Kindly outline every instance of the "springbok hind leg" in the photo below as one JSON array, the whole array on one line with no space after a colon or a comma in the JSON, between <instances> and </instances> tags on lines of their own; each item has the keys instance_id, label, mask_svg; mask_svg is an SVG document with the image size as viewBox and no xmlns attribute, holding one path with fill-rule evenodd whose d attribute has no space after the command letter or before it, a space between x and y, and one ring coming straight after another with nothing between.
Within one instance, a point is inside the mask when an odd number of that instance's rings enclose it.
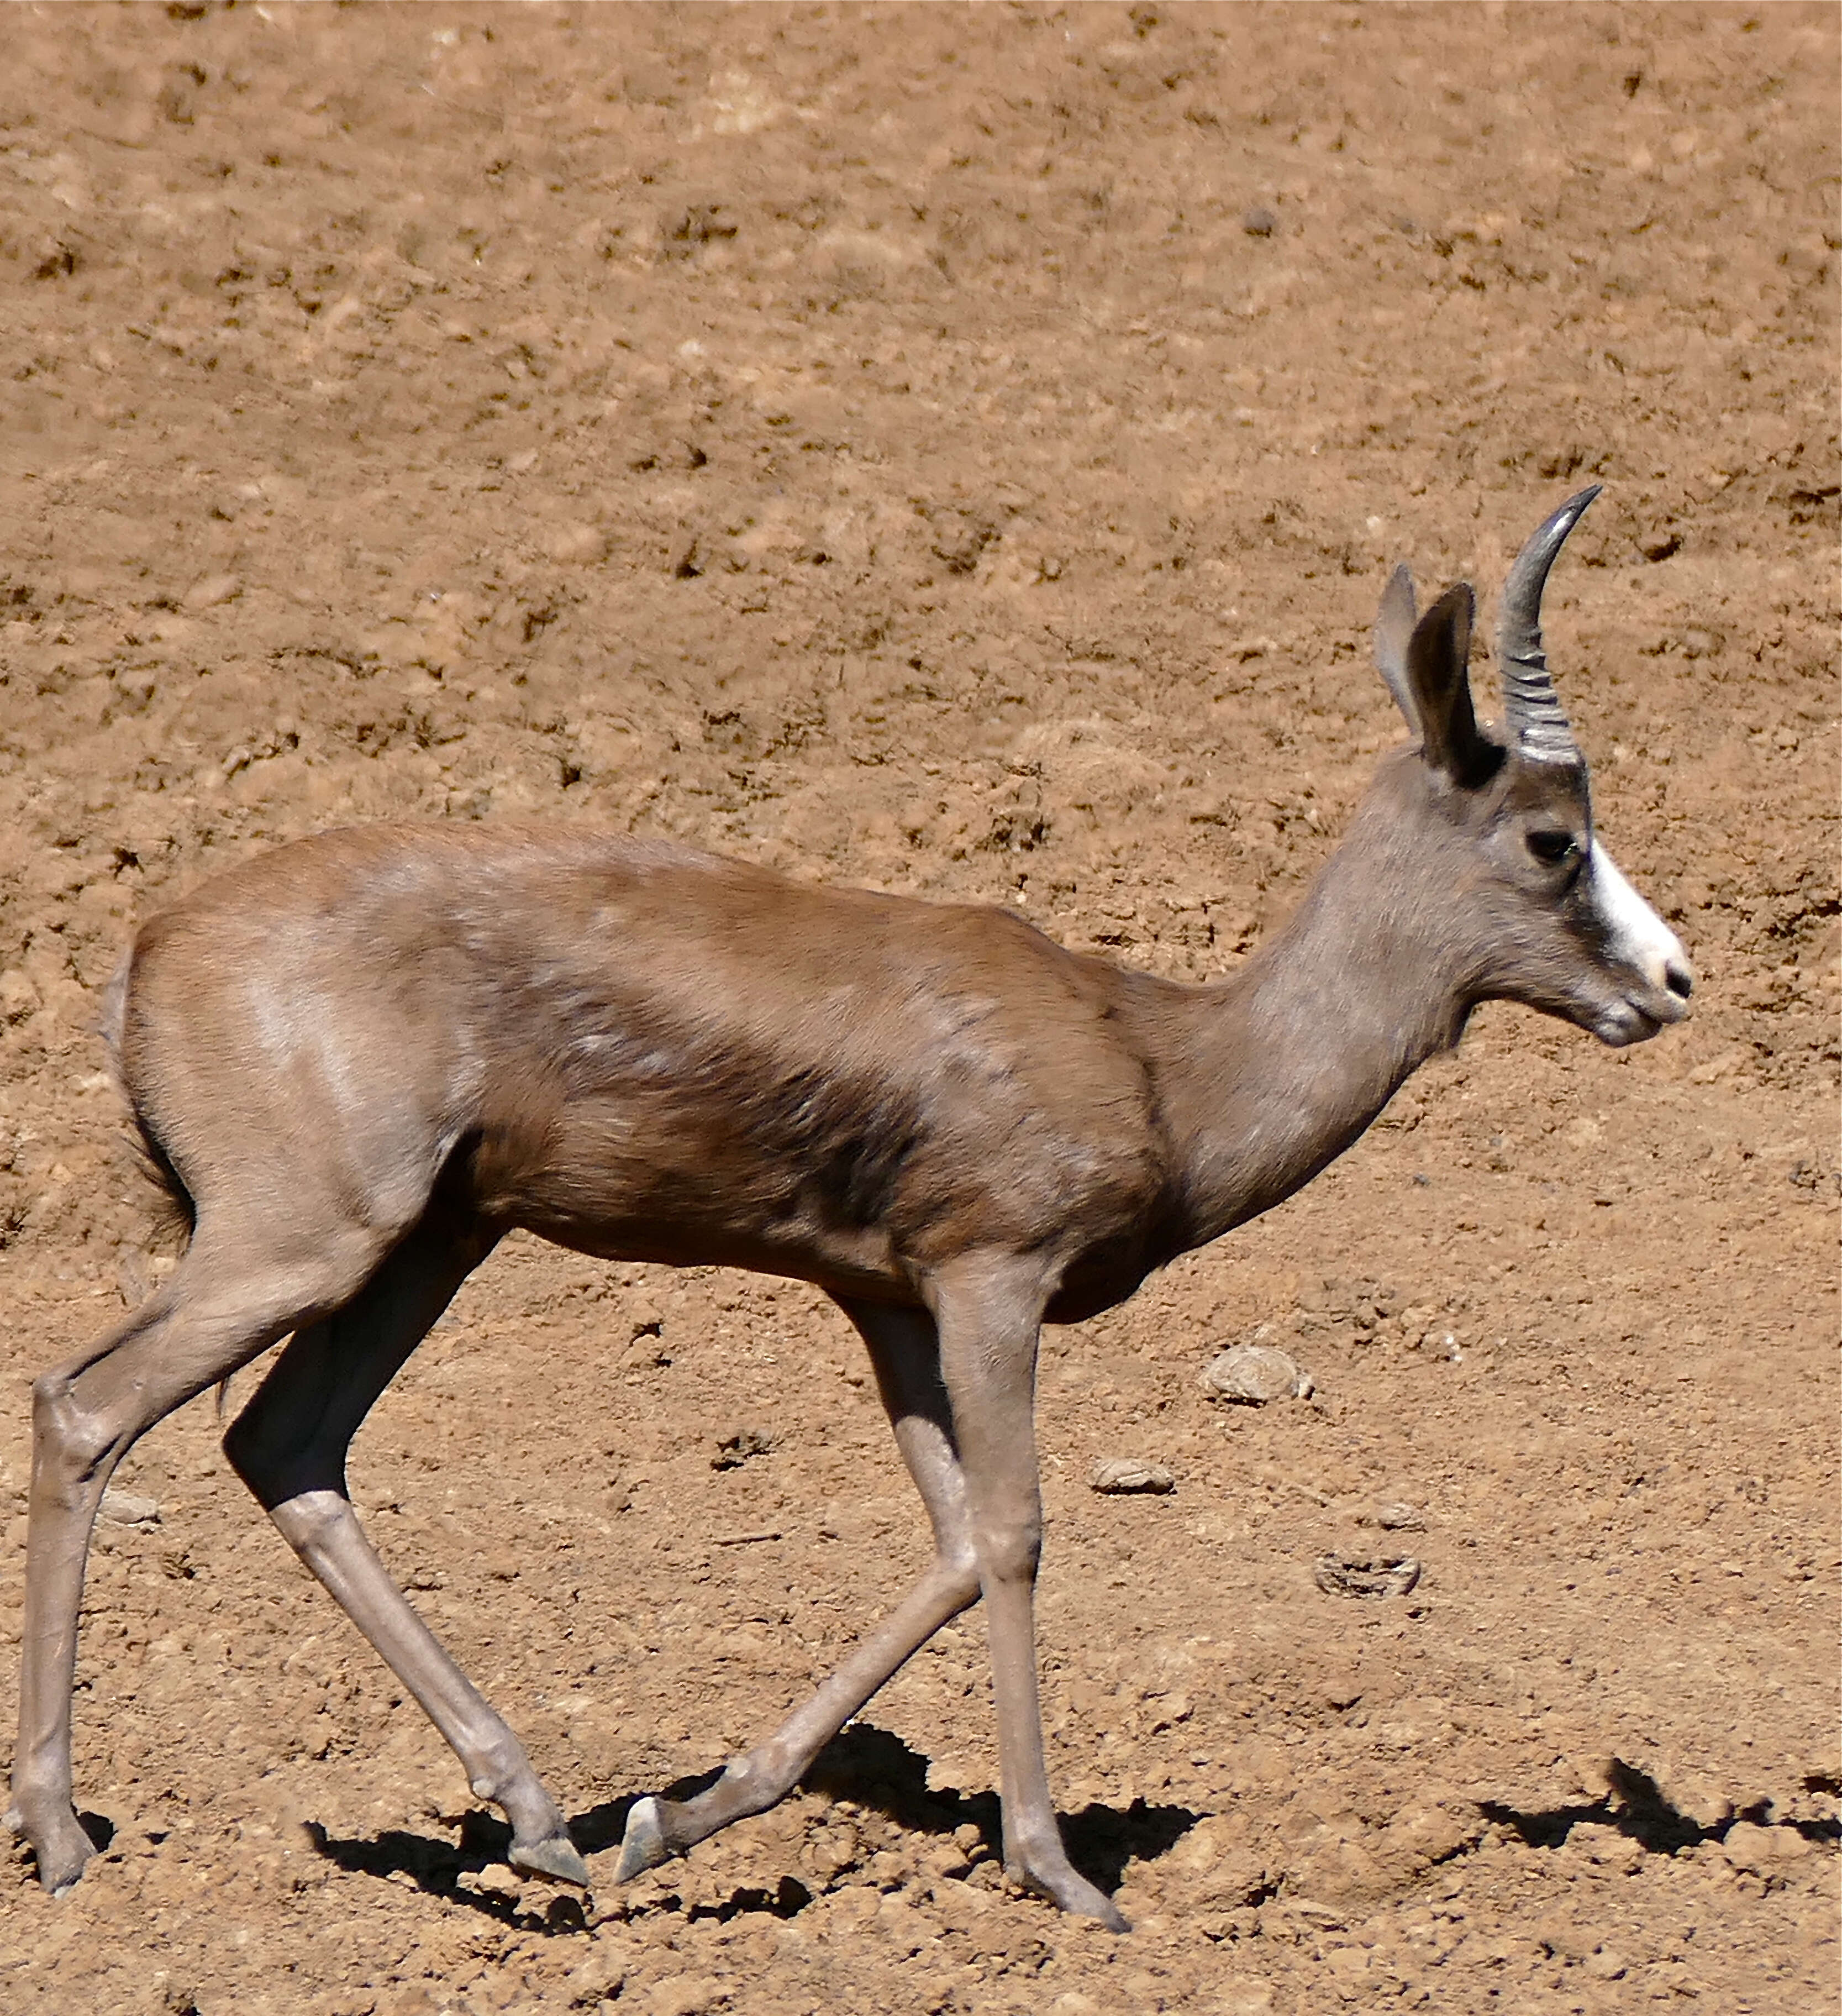
<instances>
[{"instance_id":1,"label":"springbok hind leg","mask_svg":"<svg viewBox=\"0 0 1842 2016\"><path fill-rule=\"evenodd\" d=\"M164 1287L90 1351L42 1375L33 1386L34 1451L30 1501L18 1735L8 1820L34 1850L41 1882L56 1895L76 1883L92 1849L74 1812L70 1739L78 1622L91 1532L103 1492L122 1456L151 1426L192 1397L229 1375L289 1331L350 1296L381 1256L383 1242L355 1230L304 1258L294 1237L267 1242L249 1230L232 1237L202 1217L189 1249Z\"/></svg>"},{"instance_id":2,"label":"springbok hind leg","mask_svg":"<svg viewBox=\"0 0 1842 2016\"><path fill-rule=\"evenodd\" d=\"M586 1886L589 1874L555 1802L540 1781L518 1739L452 1659L393 1580L369 1543L349 1499L344 1467L350 1443L366 1414L495 1241L491 1236L436 1221L420 1225L390 1256L355 1300L337 1314L297 1334L225 1438L225 1453L286 1539L412 1694L460 1758L474 1795L499 1805L513 1826L509 1861L524 1870Z\"/></svg>"},{"instance_id":3,"label":"springbok hind leg","mask_svg":"<svg viewBox=\"0 0 1842 2016\"><path fill-rule=\"evenodd\" d=\"M908 1596L772 1735L729 1763L717 1784L685 1802L643 1798L629 1812L617 1875L622 1881L664 1862L734 1821L774 1805L800 1780L825 1744L940 1627L976 1600L980 1589L966 1500L932 1320L923 1311L841 1304L868 1346L898 1448L927 1510L935 1539L936 1560Z\"/></svg>"}]
</instances>

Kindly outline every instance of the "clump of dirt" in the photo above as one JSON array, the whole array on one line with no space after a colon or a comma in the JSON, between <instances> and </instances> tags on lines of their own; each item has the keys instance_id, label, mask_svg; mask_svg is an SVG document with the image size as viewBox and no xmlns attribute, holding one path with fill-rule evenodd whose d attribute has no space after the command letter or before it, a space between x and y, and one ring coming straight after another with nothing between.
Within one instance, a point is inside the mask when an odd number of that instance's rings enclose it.
<instances>
[{"instance_id":1,"label":"clump of dirt","mask_svg":"<svg viewBox=\"0 0 1842 2016\"><path fill-rule=\"evenodd\" d=\"M1009 903L1070 942L1179 975L1223 971L1290 907L1340 828L1398 718L1368 661L1367 632L1388 568L1487 593L1526 531L1571 487L1604 484L1549 602L1548 636L1594 769L1596 815L1630 875L1671 918L1700 970L1695 1019L1621 1055L1517 1010L1483 1014L1342 1164L1267 1220L1151 1283L1128 1307L1052 1335L1042 1368L1049 1542L1042 1592L1053 1775L1075 1856L1139 1922L1117 1941L1006 1894L981 1633L975 1611L883 1694L783 1807L620 1892L610 1885L626 1805L769 1727L916 1572L926 1537L842 1322L804 1288L707 1272L603 1268L516 1240L473 1284L377 1409L356 1457L369 1530L431 1622L527 1739L573 1818L599 1887L585 1903L513 1875L451 1757L227 1475L208 1403L159 1428L98 1528L77 1698L79 1796L108 1844L91 1874L55 1904L20 1859L0 1888L0 1996L10 2009L417 2015L573 2007L1291 2012L1326 2007L1608 2011L1674 1997L1764 2014L1836 1985L1835 25L1802 6L322 9L198 5L14 12L0 81L0 1274L10 1316L0 1509L16 1590L27 1464L27 1388L171 1265L121 1147L93 1033L99 995L134 923L217 867L344 820L517 814L684 836L798 874ZM1212 1357L1258 1341L1308 1366L1315 1391L1282 1406L1213 1407L1196 1385ZM1398 1561L1412 1533L1409 1589L1352 1601L1314 1581L1315 1564ZM1113 1459L1167 1471L1171 1492L1094 1492ZM11 1718L16 1605L0 1609L0 1717Z\"/></svg>"}]
</instances>

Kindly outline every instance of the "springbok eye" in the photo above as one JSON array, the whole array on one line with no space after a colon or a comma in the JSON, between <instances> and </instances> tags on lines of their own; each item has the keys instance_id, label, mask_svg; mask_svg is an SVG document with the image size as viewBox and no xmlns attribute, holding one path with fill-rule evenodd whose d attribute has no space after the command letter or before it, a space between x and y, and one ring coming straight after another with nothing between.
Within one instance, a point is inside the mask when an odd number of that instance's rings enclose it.
<instances>
[{"instance_id":1,"label":"springbok eye","mask_svg":"<svg viewBox=\"0 0 1842 2016\"><path fill-rule=\"evenodd\" d=\"M1574 837L1570 832L1559 830L1544 830L1529 832L1526 837L1526 843L1531 853L1545 865L1557 866L1567 862L1578 850Z\"/></svg>"}]
</instances>

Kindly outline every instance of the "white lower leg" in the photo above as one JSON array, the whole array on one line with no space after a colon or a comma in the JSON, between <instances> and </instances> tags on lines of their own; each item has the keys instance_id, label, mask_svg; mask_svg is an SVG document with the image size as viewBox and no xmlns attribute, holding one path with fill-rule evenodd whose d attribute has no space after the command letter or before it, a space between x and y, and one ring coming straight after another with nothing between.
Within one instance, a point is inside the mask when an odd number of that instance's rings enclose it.
<instances>
[{"instance_id":1,"label":"white lower leg","mask_svg":"<svg viewBox=\"0 0 1842 2016\"><path fill-rule=\"evenodd\" d=\"M339 1491L307 1491L270 1509L278 1528L421 1705L460 1759L474 1794L501 1805L513 1827L513 1862L585 1884L587 1870L571 1845L560 1811L542 1786L516 1736L452 1659L397 1586L373 1550L348 1500Z\"/></svg>"}]
</instances>

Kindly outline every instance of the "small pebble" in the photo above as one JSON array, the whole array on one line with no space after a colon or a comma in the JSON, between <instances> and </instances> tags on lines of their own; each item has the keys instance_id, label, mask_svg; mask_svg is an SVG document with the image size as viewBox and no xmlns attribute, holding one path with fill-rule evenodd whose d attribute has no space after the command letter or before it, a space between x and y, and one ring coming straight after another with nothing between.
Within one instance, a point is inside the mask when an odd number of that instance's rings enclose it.
<instances>
[{"instance_id":1,"label":"small pebble","mask_svg":"<svg viewBox=\"0 0 1842 2016\"><path fill-rule=\"evenodd\" d=\"M1242 219L1242 229L1247 235L1261 237L1270 236L1276 229L1278 221L1275 212L1264 206L1255 206L1245 211Z\"/></svg>"},{"instance_id":2,"label":"small pebble","mask_svg":"<svg viewBox=\"0 0 1842 2016\"><path fill-rule=\"evenodd\" d=\"M1173 1471L1161 1464L1128 1458L1114 1457L1099 1460L1090 1475L1089 1487L1095 1492L1110 1495L1170 1493L1176 1488Z\"/></svg>"},{"instance_id":3,"label":"small pebble","mask_svg":"<svg viewBox=\"0 0 1842 2016\"><path fill-rule=\"evenodd\" d=\"M1329 1593L1363 1597L1405 1596L1416 1586L1422 1574L1421 1563L1410 1556L1358 1557L1333 1553L1319 1557L1313 1575L1318 1587Z\"/></svg>"},{"instance_id":4,"label":"small pebble","mask_svg":"<svg viewBox=\"0 0 1842 2016\"><path fill-rule=\"evenodd\" d=\"M1424 1515L1416 1507L1405 1503L1394 1502L1379 1505L1370 1513L1364 1515L1362 1523L1372 1525L1387 1531L1423 1531L1426 1525Z\"/></svg>"},{"instance_id":5,"label":"small pebble","mask_svg":"<svg viewBox=\"0 0 1842 2016\"><path fill-rule=\"evenodd\" d=\"M1246 1345L1233 1347L1214 1359L1200 1376L1200 1384L1211 1397L1239 1404L1261 1405L1279 1399L1308 1397L1315 1389L1311 1379L1287 1353L1268 1345Z\"/></svg>"}]
</instances>

